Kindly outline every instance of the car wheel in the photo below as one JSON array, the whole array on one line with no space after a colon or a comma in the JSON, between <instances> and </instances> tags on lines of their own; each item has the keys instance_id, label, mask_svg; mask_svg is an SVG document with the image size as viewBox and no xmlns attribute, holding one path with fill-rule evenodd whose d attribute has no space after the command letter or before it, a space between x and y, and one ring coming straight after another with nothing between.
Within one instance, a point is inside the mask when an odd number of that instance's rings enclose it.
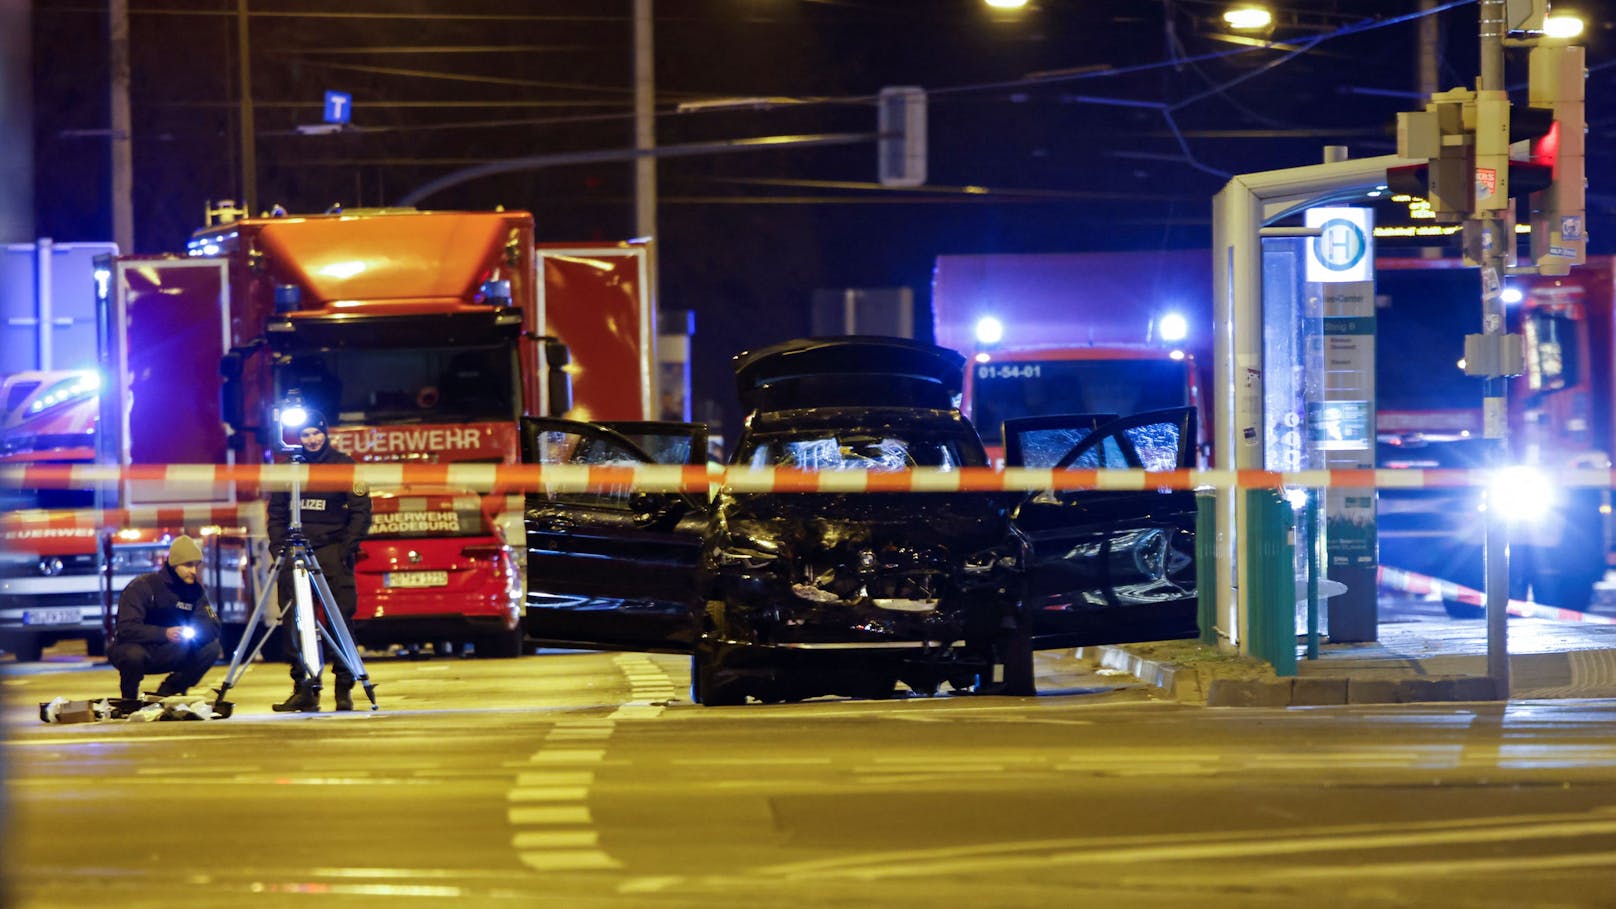
<instances>
[{"instance_id":1,"label":"car wheel","mask_svg":"<svg viewBox=\"0 0 1616 909\"><path fill-rule=\"evenodd\" d=\"M524 642L524 631L519 627L512 630L479 637L474 642L476 657L487 659L509 659L521 656Z\"/></svg>"},{"instance_id":2,"label":"car wheel","mask_svg":"<svg viewBox=\"0 0 1616 909\"><path fill-rule=\"evenodd\" d=\"M924 676L907 677L900 679L912 693L923 697L932 697L936 695L942 682L940 677L928 675Z\"/></svg>"},{"instance_id":3,"label":"car wheel","mask_svg":"<svg viewBox=\"0 0 1616 909\"><path fill-rule=\"evenodd\" d=\"M853 683L851 695L858 699L878 700L891 699L895 694L898 680L895 674L876 671L865 674L860 674Z\"/></svg>"},{"instance_id":4,"label":"car wheel","mask_svg":"<svg viewBox=\"0 0 1616 909\"><path fill-rule=\"evenodd\" d=\"M732 706L745 704L747 693L740 679L724 668L715 648L711 642L704 638L697 642L692 654L691 675L691 695L693 702L706 706Z\"/></svg>"},{"instance_id":5,"label":"car wheel","mask_svg":"<svg viewBox=\"0 0 1616 909\"><path fill-rule=\"evenodd\" d=\"M86 637L86 651L88 656L100 658L106 656L106 639L104 634L93 634Z\"/></svg>"},{"instance_id":6,"label":"car wheel","mask_svg":"<svg viewBox=\"0 0 1616 909\"><path fill-rule=\"evenodd\" d=\"M1003 643L1004 672L1003 695L1019 697L1034 697L1037 693L1034 666L1033 650L1030 637L1024 630L1018 630L1008 636Z\"/></svg>"},{"instance_id":7,"label":"car wheel","mask_svg":"<svg viewBox=\"0 0 1616 909\"><path fill-rule=\"evenodd\" d=\"M983 677L977 687L976 692L980 694L1026 697L1036 696L1037 692L1033 664L1033 652L1030 637L1024 630L1018 629L1006 632L994 643L991 651L993 658L989 668L989 675ZM1001 678L995 681L990 674L994 666L1000 667Z\"/></svg>"},{"instance_id":8,"label":"car wheel","mask_svg":"<svg viewBox=\"0 0 1616 909\"><path fill-rule=\"evenodd\" d=\"M5 648L11 652L19 663L28 662L37 662L42 659L44 646L41 637L31 636L26 638L13 639L6 644Z\"/></svg>"}]
</instances>

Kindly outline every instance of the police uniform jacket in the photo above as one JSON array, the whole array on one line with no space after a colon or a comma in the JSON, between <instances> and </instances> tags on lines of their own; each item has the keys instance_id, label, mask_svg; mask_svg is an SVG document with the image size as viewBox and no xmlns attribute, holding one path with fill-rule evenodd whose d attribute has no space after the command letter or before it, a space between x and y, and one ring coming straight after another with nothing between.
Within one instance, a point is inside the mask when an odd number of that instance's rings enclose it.
<instances>
[{"instance_id":1,"label":"police uniform jacket","mask_svg":"<svg viewBox=\"0 0 1616 909\"><path fill-rule=\"evenodd\" d=\"M303 490L300 498L302 527L304 535L315 550L337 542L350 547L357 544L367 533L371 520L371 503L366 485L356 481L350 490L322 491ZM285 543L291 519L290 495L287 491L270 494L267 506L268 536L272 546L278 547ZM305 455L309 464L355 464L351 457L333 447L328 442L317 455Z\"/></svg>"},{"instance_id":2,"label":"police uniform jacket","mask_svg":"<svg viewBox=\"0 0 1616 909\"><path fill-rule=\"evenodd\" d=\"M220 621L201 583L184 583L167 565L157 571L138 576L127 585L120 596L113 633L117 643L160 644L167 642L167 628L188 625L196 631L192 643L199 646L218 639L220 635Z\"/></svg>"}]
</instances>

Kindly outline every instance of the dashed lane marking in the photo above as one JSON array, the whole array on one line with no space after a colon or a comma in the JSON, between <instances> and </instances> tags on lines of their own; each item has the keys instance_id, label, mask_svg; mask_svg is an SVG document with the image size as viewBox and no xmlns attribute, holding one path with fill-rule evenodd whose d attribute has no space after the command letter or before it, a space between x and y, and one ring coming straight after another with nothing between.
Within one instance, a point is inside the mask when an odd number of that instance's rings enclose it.
<instances>
[{"instance_id":1,"label":"dashed lane marking","mask_svg":"<svg viewBox=\"0 0 1616 909\"><path fill-rule=\"evenodd\" d=\"M581 871L618 869L622 864L601 848L589 806L590 792L595 782L594 768L605 762L607 747L619 721L656 719L677 696L675 684L665 669L647 655L624 654L613 660L629 684L629 699L605 718L562 719L551 728L538 748L518 770L507 794L507 819L513 830L511 844L525 866L538 871Z\"/></svg>"}]
</instances>

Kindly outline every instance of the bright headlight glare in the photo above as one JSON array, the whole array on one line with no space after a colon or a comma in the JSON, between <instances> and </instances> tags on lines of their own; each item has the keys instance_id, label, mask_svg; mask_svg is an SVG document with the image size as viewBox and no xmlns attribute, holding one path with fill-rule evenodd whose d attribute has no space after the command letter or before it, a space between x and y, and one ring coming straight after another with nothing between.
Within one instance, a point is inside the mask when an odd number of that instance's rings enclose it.
<instances>
[{"instance_id":1,"label":"bright headlight glare","mask_svg":"<svg viewBox=\"0 0 1616 909\"><path fill-rule=\"evenodd\" d=\"M293 405L283 410L280 418L283 426L290 428L298 428L306 424L308 420L308 414L306 409L300 406Z\"/></svg>"},{"instance_id":2,"label":"bright headlight glare","mask_svg":"<svg viewBox=\"0 0 1616 909\"><path fill-rule=\"evenodd\" d=\"M1176 342L1184 340L1188 333L1188 323L1184 316L1178 313L1168 313L1162 317L1158 325L1159 336L1165 342Z\"/></svg>"},{"instance_id":3,"label":"bright headlight glare","mask_svg":"<svg viewBox=\"0 0 1616 909\"><path fill-rule=\"evenodd\" d=\"M1503 469L1496 474L1489 485L1488 496L1489 507L1497 507L1500 516L1508 520L1528 523L1540 520L1555 506L1558 498L1555 490L1548 477L1532 468L1518 466Z\"/></svg>"}]
</instances>

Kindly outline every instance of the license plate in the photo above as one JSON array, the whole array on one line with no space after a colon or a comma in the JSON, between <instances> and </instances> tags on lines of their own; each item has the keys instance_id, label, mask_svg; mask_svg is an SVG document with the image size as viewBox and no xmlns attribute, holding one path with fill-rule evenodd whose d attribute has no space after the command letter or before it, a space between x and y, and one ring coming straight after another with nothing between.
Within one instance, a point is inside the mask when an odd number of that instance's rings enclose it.
<instances>
[{"instance_id":1,"label":"license plate","mask_svg":"<svg viewBox=\"0 0 1616 909\"><path fill-rule=\"evenodd\" d=\"M421 588L446 586L448 579L448 571L416 571L412 572L392 572L384 575L384 583L386 587L403 588Z\"/></svg>"},{"instance_id":2,"label":"license plate","mask_svg":"<svg viewBox=\"0 0 1616 909\"><path fill-rule=\"evenodd\" d=\"M26 609L23 613L23 625L78 625L81 620L80 610L73 608Z\"/></svg>"}]
</instances>

